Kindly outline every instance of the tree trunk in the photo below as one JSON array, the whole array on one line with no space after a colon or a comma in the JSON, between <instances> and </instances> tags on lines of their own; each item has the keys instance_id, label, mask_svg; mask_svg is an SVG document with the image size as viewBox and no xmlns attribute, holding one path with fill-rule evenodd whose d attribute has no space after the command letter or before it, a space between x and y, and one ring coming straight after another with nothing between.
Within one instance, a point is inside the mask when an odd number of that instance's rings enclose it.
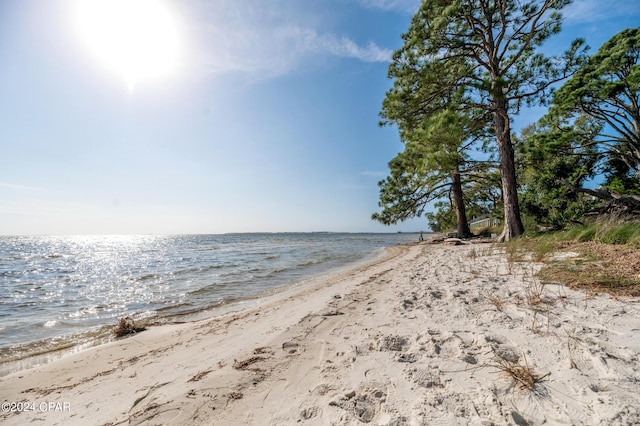
<instances>
[{"instance_id":1,"label":"tree trunk","mask_svg":"<svg viewBox=\"0 0 640 426\"><path fill-rule=\"evenodd\" d=\"M504 210L504 226L503 231L497 241L505 242L524 233L524 227L521 220L517 190L517 186L514 151L511 139L509 118L507 110L509 103L505 100L499 100L494 102L495 108L493 115L494 117L494 124L500 156L500 166L502 187Z\"/></svg>"},{"instance_id":2,"label":"tree trunk","mask_svg":"<svg viewBox=\"0 0 640 426\"><path fill-rule=\"evenodd\" d=\"M472 235L471 234L466 215L466 211L463 196L461 178L459 170L456 170L453 174L452 178L453 182L452 185L453 199L456 211L457 233L458 238L466 238Z\"/></svg>"}]
</instances>

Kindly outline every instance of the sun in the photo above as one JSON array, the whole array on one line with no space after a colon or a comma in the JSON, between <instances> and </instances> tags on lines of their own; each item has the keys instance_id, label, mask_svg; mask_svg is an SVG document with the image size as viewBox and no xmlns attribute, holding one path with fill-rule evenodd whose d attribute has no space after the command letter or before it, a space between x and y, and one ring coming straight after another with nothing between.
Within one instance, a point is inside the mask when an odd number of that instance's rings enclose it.
<instances>
[{"instance_id":1,"label":"sun","mask_svg":"<svg viewBox=\"0 0 640 426\"><path fill-rule=\"evenodd\" d=\"M159 0L80 0L75 3L74 19L79 38L97 60L121 77L132 90L137 83L155 81L170 76L178 70L180 63L180 42L176 22L170 10Z\"/></svg>"}]
</instances>

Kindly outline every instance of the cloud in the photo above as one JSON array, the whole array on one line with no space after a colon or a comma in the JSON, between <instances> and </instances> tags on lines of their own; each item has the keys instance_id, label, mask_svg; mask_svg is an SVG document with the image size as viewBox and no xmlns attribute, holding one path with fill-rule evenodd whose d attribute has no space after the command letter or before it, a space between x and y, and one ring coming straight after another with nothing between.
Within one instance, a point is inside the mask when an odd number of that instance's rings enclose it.
<instances>
[{"instance_id":1,"label":"cloud","mask_svg":"<svg viewBox=\"0 0 640 426\"><path fill-rule=\"evenodd\" d=\"M339 38L332 35L327 35L316 38L318 50L326 49L326 51L340 57L351 58L357 59L366 62L386 62L390 61L393 50L381 48L371 41L365 46L361 46L346 37Z\"/></svg>"},{"instance_id":2,"label":"cloud","mask_svg":"<svg viewBox=\"0 0 640 426\"><path fill-rule=\"evenodd\" d=\"M317 57L330 56L358 60L364 62L389 62L393 50L381 47L371 41L364 44L358 44L348 36L322 32L317 22L305 22L305 19L278 2L269 3L253 0L236 0L236 2L223 1L197 4L191 11L196 23L189 28L190 38L195 46L193 54L200 69L209 74L243 73L258 78L268 78L286 74ZM195 20L195 15L203 17Z\"/></svg>"},{"instance_id":3,"label":"cloud","mask_svg":"<svg viewBox=\"0 0 640 426\"><path fill-rule=\"evenodd\" d=\"M296 27L277 27L266 29L252 28L238 29L227 32L223 35L218 33L211 38L216 40L215 45L203 52L203 63L207 72L216 73L240 72L251 74L261 74L266 77L271 77L286 74L298 66L311 55L332 55L338 57L355 59L364 62L389 62L393 50L382 48L372 42L365 45L359 45L346 36L337 36L333 34L318 34L315 30Z\"/></svg>"},{"instance_id":4,"label":"cloud","mask_svg":"<svg viewBox=\"0 0 640 426\"><path fill-rule=\"evenodd\" d=\"M600 0L576 0L563 9L563 16L568 23L591 23L624 16L635 15L640 14L640 2L634 1L620 2L608 2Z\"/></svg>"}]
</instances>

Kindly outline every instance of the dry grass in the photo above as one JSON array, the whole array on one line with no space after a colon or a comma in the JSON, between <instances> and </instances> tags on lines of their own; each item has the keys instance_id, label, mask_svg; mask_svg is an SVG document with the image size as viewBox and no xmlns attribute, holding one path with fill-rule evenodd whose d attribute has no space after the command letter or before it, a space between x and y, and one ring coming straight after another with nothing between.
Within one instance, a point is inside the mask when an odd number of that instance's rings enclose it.
<instances>
[{"instance_id":1,"label":"dry grass","mask_svg":"<svg viewBox=\"0 0 640 426\"><path fill-rule=\"evenodd\" d=\"M607 293L617 297L640 296L640 223L631 223L618 225L607 223L596 223L586 226L573 228L532 238L524 237L513 240L506 244L505 248L510 273L515 262L530 261L543 262L545 265L538 275L543 283L557 283L584 290L593 293ZM560 253L573 252L578 256L559 256ZM535 301L533 296L531 301Z\"/></svg>"},{"instance_id":2,"label":"dry grass","mask_svg":"<svg viewBox=\"0 0 640 426\"><path fill-rule=\"evenodd\" d=\"M483 295L487 300L495 306L498 311L502 312L503 309L505 304L506 303L504 298L494 294L488 293L487 293Z\"/></svg>"},{"instance_id":3,"label":"dry grass","mask_svg":"<svg viewBox=\"0 0 640 426\"><path fill-rule=\"evenodd\" d=\"M521 390L533 391L536 386L547 378L551 374L549 373L542 375L536 374L532 368L528 364L524 355L523 354L524 365L503 355L494 352L495 355L494 362L491 366L499 370L502 375L510 380L514 386Z\"/></svg>"},{"instance_id":4,"label":"dry grass","mask_svg":"<svg viewBox=\"0 0 640 426\"><path fill-rule=\"evenodd\" d=\"M554 261L549 263L540 271L539 275L543 282L550 283L555 282L564 284L572 288L586 289L591 291L608 293L617 296L628 296L635 297L640 296L640 250L628 245L615 245L596 242L586 242L584 243L574 243L565 249L579 254L578 258L565 259L561 261Z\"/></svg>"},{"instance_id":5,"label":"dry grass","mask_svg":"<svg viewBox=\"0 0 640 426\"><path fill-rule=\"evenodd\" d=\"M528 304L532 306L538 306L551 302L544 295L545 288L545 284L537 281L533 280L525 287L524 292L525 298Z\"/></svg>"},{"instance_id":6,"label":"dry grass","mask_svg":"<svg viewBox=\"0 0 640 426\"><path fill-rule=\"evenodd\" d=\"M477 252L476 252L475 248L471 250L470 250L467 255L467 259L468 258L472 260L475 260L478 256Z\"/></svg>"},{"instance_id":7,"label":"dry grass","mask_svg":"<svg viewBox=\"0 0 640 426\"><path fill-rule=\"evenodd\" d=\"M546 313L546 332L548 333L550 332L550 328L551 310L548 304L545 311L541 310L536 307L533 315L531 329L534 333L538 334L542 334L544 330L544 324L538 321L538 314L542 313Z\"/></svg>"}]
</instances>

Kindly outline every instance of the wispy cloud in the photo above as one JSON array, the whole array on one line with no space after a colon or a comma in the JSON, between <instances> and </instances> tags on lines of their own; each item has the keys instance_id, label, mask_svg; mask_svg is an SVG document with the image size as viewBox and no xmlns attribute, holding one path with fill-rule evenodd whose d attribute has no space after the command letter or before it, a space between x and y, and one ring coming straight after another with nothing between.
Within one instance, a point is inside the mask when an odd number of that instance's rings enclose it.
<instances>
[{"instance_id":1,"label":"wispy cloud","mask_svg":"<svg viewBox=\"0 0 640 426\"><path fill-rule=\"evenodd\" d=\"M192 42L196 45L194 54L201 67L208 73L220 74L233 73L240 73L267 78L285 74L308 62L314 57L330 56L357 60L365 62L388 62L393 50L381 47L371 41L363 44L356 43L352 38L344 35L321 31L313 20L295 19L280 2L266 4L266 2L253 0L236 0L236 2L223 1L200 4L198 14L206 17L190 28Z\"/></svg>"},{"instance_id":2,"label":"wispy cloud","mask_svg":"<svg viewBox=\"0 0 640 426\"><path fill-rule=\"evenodd\" d=\"M575 0L563 10L563 15L568 23L590 23L613 18L640 14L640 2L636 1L615 1L589 0Z\"/></svg>"},{"instance_id":3,"label":"wispy cloud","mask_svg":"<svg viewBox=\"0 0 640 426\"><path fill-rule=\"evenodd\" d=\"M326 49L326 51L340 57L352 58L360 60L364 62L388 62L391 58L393 51L389 49L382 48L370 41L366 46L361 46L346 37L338 37L331 35L327 35L316 38L318 50Z\"/></svg>"}]
</instances>

